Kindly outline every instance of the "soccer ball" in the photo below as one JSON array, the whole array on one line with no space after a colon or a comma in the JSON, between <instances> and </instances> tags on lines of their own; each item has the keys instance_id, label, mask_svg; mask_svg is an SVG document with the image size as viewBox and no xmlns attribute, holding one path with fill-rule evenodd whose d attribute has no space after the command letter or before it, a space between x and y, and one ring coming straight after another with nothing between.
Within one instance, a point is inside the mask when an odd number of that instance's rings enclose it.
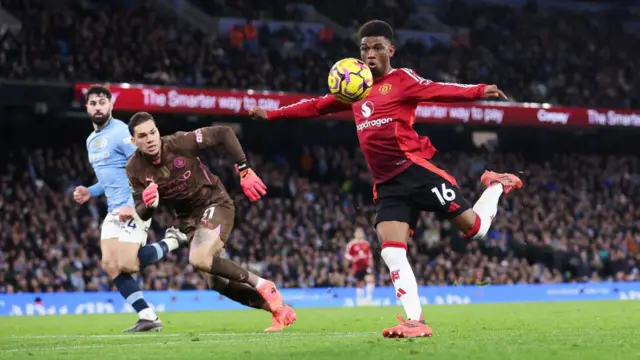
<instances>
[{"instance_id":1,"label":"soccer ball","mask_svg":"<svg viewBox=\"0 0 640 360\"><path fill-rule=\"evenodd\" d=\"M334 64L329 73L328 80L328 85L330 93L334 95L339 101L346 103L351 103L356 102L365 98L370 94L373 83L373 76L371 71L367 65L359 59L353 58L345 58Z\"/></svg>"}]
</instances>

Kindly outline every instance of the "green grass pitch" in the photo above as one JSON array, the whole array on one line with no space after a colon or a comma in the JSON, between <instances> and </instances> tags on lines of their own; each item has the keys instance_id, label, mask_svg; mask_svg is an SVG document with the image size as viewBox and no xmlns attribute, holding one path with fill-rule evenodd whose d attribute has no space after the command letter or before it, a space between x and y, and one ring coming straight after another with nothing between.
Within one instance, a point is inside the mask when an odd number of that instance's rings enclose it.
<instances>
[{"instance_id":1,"label":"green grass pitch","mask_svg":"<svg viewBox=\"0 0 640 360\"><path fill-rule=\"evenodd\" d=\"M270 360L293 359L369 360L414 359L539 359L543 360L560 359L640 359L640 301L617 301L612 302L546 303L438 306L425 306L425 315L435 332L434 337L409 340L391 340L381 338L381 330L396 323L395 314L402 309L393 307L322 309L299 309L297 323L280 334L268 334L261 331L271 323L269 314L256 310L212 312L162 313L164 332L129 335L120 332L135 321L134 314L27 317L0 317L0 359L154 359L251 359Z\"/></svg>"}]
</instances>

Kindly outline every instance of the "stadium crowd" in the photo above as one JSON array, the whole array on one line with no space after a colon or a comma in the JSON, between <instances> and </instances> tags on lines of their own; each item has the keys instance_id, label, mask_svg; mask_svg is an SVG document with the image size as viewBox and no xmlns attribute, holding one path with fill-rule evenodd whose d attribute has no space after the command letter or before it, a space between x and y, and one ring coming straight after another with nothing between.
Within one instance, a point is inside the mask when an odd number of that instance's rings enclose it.
<instances>
[{"instance_id":1,"label":"stadium crowd","mask_svg":"<svg viewBox=\"0 0 640 360\"><path fill-rule=\"evenodd\" d=\"M608 158L603 156L557 155L544 162L518 154L483 154L447 153L440 162L455 175L471 202L479 196L479 175L488 166L497 171L526 169L524 192L502 199L499 215L485 241L467 242L448 222L423 213L409 250L420 284L536 283L640 279L640 215L639 202L640 168L637 157ZM2 0L2 6L26 24L18 35L7 30L0 40L0 78L17 80L129 82L224 88L258 88L315 93L325 91L326 71L338 58L353 56L357 46L325 29L311 37L294 28L275 31L241 24L227 33L205 34L155 10L151 2L119 0L97 4L89 0L50 2L43 0ZM450 0L439 15L446 24L471 27L469 41L427 49L420 43L408 42L399 49L395 64L416 69L426 77L451 82L494 82L507 90L512 99L579 105L637 107L638 62L631 49L640 49L637 39L623 32L623 22L578 14L567 17L495 7L469 8ZM292 153L252 155L250 161L269 189L269 197L252 205L236 190L237 221L227 248L227 255L283 287L353 286L354 282L343 252L356 227L363 227L374 249L374 273L379 286L391 283L372 226L373 211L369 174L358 150L327 146L306 148ZM0 173L0 292L98 291L112 287L100 266L99 231L106 207L104 199L92 199L88 205L78 206L71 197L75 185L92 183L92 171L81 143L63 148L26 148L4 153ZM140 279L146 289L204 289L204 279L187 264L186 252L180 251L145 269ZM254 5L255 0L206 2L208 12L250 18L297 19L301 17L281 0L272 2L273 12ZM413 11L410 2L370 1L362 15L380 17L398 26ZM206 160L232 189L238 187L232 165L212 155ZM173 221L167 210L156 213L148 241L157 241ZM354 9L344 9L335 20L354 29ZM307 1L327 13L337 8L332 1Z\"/></svg>"},{"instance_id":2,"label":"stadium crowd","mask_svg":"<svg viewBox=\"0 0 640 360\"><path fill-rule=\"evenodd\" d=\"M282 28L275 31L242 23L228 33L206 34L170 17L165 17L147 0L128 1L120 0L97 4L89 0L72 0L63 3L40 0L2 0L3 7L18 17L26 24L20 34L5 33L0 44L0 77L14 79L100 81L150 83L223 88L247 88L316 93L326 92L326 70L338 59L356 54L357 48L352 39L342 39L327 28L311 36L298 28ZM474 83L487 82L499 84L513 100L624 108L637 107L638 61L632 50L640 48L638 37L624 31L624 18L617 14L546 13L528 8L523 10L477 4L469 9L464 1L444 1L439 16L447 25L470 27L469 41L457 39L452 46L436 45L428 49L420 42L410 41L400 47L395 60L396 65L413 68L425 77L441 81ZM398 26L414 11L410 1L380 1L368 1L365 12L335 5L335 1L306 1L355 31L362 18L381 17ZM193 1L218 16L242 16L250 19L269 18L294 20L301 17L283 1L266 2L244 1Z\"/></svg>"},{"instance_id":3,"label":"stadium crowd","mask_svg":"<svg viewBox=\"0 0 640 360\"><path fill-rule=\"evenodd\" d=\"M590 280L640 280L640 230L638 200L640 180L640 165L635 157L610 158L578 155L558 155L543 162L528 160L521 155L496 153L470 156L460 153L449 153L439 161L452 171L472 202L479 196L479 175L488 165L497 170L526 169L524 192L503 198L495 225L484 241L468 242L446 222L424 212L409 248L419 284L527 283L574 282ZM343 259L345 247L357 226L363 227L374 249L374 274L379 285L390 284L389 273L379 257L380 248L371 225L373 214L369 177L359 152L337 147L315 147L291 154L251 155L250 160L269 188L269 197L252 206L237 188L237 180L230 164L212 155L204 161L215 167L235 195L237 213L235 229L228 243L226 255L284 287L354 286L349 264ZM88 205L78 206L70 195L77 184L91 182L92 174L81 145L58 150L50 148L18 151L7 154L8 166L1 172L0 187L0 292L92 291L108 289L110 285L106 274L100 269L99 231L106 207L103 199L92 199ZM204 281L187 263L186 252L178 251L159 263L146 268L141 279L146 289L198 289L206 287ZM149 242L161 239L164 228L172 225L172 216L165 210L155 215Z\"/></svg>"}]
</instances>

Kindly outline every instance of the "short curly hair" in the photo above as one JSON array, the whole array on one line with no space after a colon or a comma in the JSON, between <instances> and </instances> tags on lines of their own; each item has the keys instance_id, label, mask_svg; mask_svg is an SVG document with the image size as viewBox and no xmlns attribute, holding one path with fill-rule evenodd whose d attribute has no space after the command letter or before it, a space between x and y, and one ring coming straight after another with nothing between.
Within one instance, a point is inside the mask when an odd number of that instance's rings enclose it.
<instances>
[{"instance_id":1,"label":"short curly hair","mask_svg":"<svg viewBox=\"0 0 640 360\"><path fill-rule=\"evenodd\" d=\"M392 28L387 22L380 20L373 20L366 23L360 27L359 32L360 37L371 37L380 36L385 38L391 42L393 42L394 38L394 33Z\"/></svg>"}]
</instances>

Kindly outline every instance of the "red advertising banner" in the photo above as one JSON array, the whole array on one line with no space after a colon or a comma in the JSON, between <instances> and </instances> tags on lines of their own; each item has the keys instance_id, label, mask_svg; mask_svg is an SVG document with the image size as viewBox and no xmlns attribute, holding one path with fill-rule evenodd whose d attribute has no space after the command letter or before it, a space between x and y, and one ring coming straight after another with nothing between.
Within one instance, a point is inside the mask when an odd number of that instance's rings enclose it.
<instances>
[{"instance_id":1,"label":"red advertising banner","mask_svg":"<svg viewBox=\"0 0 640 360\"><path fill-rule=\"evenodd\" d=\"M416 112L416 121L423 123L458 123L475 125L534 126L575 127L607 126L640 127L640 110L588 108L553 106L545 104L522 103L474 102L472 103L423 103L418 106ZM246 115L249 109L258 106L270 110L311 98L317 95L262 91L256 91L199 89L124 84L106 84L112 91L115 110L128 111L147 111L153 113L172 113L226 115ZM79 83L75 85L76 100L84 103L84 95L91 84ZM332 118L350 119L350 113L331 114Z\"/></svg>"}]
</instances>

